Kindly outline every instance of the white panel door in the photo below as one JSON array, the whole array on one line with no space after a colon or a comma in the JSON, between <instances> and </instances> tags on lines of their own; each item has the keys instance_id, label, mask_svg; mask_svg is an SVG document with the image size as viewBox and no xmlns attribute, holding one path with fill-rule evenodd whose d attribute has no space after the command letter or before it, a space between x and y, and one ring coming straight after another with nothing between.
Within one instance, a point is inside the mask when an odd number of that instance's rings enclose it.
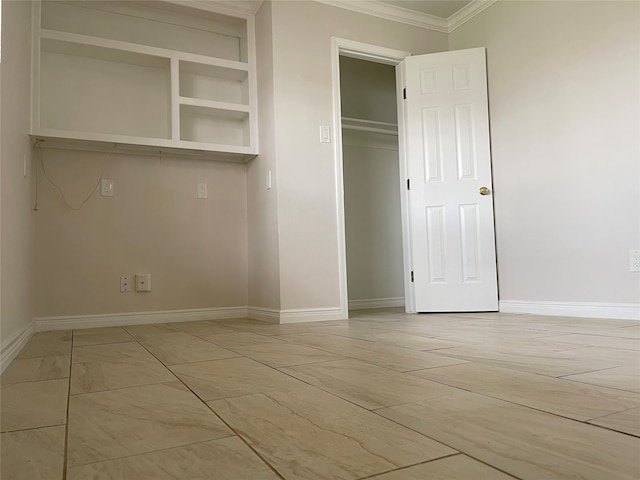
<instances>
[{"instance_id":1,"label":"white panel door","mask_svg":"<svg viewBox=\"0 0 640 480\"><path fill-rule=\"evenodd\" d=\"M404 103L407 167L410 188L408 194L409 224L415 307L417 312L498 311L497 286L489 135L485 48L463 50L408 57L402 63L406 94Z\"/></svg>"}]
</instances>

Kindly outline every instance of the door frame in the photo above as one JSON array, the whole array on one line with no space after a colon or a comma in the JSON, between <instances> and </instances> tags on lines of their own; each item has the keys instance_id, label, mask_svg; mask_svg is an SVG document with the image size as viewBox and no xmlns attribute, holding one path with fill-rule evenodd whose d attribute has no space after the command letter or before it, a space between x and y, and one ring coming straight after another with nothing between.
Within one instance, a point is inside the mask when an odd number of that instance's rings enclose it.
<instances>
[{"instance_id":1,"label":"door frame","mask_svg":"<svg viewBox=\"0 0 640 480\"><path fill-rule=\"evenodd\" d=\"M401 202L402 242L403 248L403 270L405 301L405 310L409 313L415 313L414 291L410 276L412 266L410 236L409 200L406 182L408 169L405 145L405 111L403 99L403 89L404 81L402 69L397 66L412 53L332 36L331 52L334 146L334 157L337 231L340 305L341 313L348 319L348 302L344 194L342 129L341 112L340 67L339 58L343 56L396 66L396 95L398 110L398 136Z\"/></svg>"}]
</instances>

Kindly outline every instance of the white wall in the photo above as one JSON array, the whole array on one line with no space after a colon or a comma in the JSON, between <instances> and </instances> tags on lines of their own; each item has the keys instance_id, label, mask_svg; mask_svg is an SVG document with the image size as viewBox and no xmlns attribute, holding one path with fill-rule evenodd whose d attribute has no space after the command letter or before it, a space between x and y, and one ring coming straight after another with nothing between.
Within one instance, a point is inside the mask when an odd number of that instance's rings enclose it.
<instances>
[{"instance_id":1,"label":"white wall","mask_svg":"<svg viewBox=\"0 0 640 480\"><path fill-rule=\"evenodd\" d=\"M2 128L0 133L1 179L1 285L0 332L2 339L3 354L10 341L28 328L32 320L33 298L32 276L34 231L31 207L32 181L29 137L30 53L30 2L6 2L2 3L2 48L0 92L2 106L0 123ZM24 172L23 157L26 153L28 162L26 178Z\"/></svg>"},{"instance_id":2,"label":"white wall","mask_svg":"<svg viewBox=\"0 0 640 480\"><path fill-rule=\"evenodd\" d=\"M318 125L332 125L332 101L331 37L334 36L416 53L442 51L447 49L447 35L309 1L272 2L273 22L275 140L278 170L278 200L281 306L284 310L329 308L340 306L337 229L336 178L333 144L320 144L318 140Z\"/></svg>"},{"instance_id":3,"label":"white wall","mask_svg":"<svg viewBox=\"0 0 640 480\"><path fill-rule=\"evenodd\" d=\"M499 1L450 34L450 49L486 46L487 55L500 295L501 301L640 303L640 274L629 272L628 250L640 248L640 91L638 87L640 80L640 5L636 2L575 2Z\"/></svg>"},{"instance_id":4,"label":"white wall","mask_svg":"<svg viewBox=\"0 0 640 480\"><path fill-rule=\"evenodd\" d=\"M248 257L249 267L248 290L248 305L254 309L280 310L280 292L277 195L277 176L275 150L275 124L273 98L273 58L271 2L264 2L256 15L256 45L258 88L259 142L260 155L248 164ZM267 174L271 172L272 186L271 190L266 190ZM251 312L254 317L256 312Z\"/></svg>"}]
</instances>

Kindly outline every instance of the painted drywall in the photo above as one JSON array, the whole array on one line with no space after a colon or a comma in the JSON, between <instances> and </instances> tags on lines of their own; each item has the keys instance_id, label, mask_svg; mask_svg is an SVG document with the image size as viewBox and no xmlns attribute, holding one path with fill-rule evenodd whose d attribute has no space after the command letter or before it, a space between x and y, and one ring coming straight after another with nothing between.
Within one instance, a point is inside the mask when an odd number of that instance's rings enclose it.
<instances>
[{"instance_id":1,"label":"painted drywall","mask_svg":"<svg viewBox=\"0 0 640 480\"><path fill-rule=\"evenodd\" d=\"M30 24L31 2L2 2L2 47L0 94L2 99L1 120L1 217L1 283L2 293L0 333L3 347L17 335L26 330L32 322L33 300L33 250L34 234L33 215L31 210L32 188L31 160L29 136L30 56ZM27 154L27 165L25 177L24 158Z\"/></svg>"},{"instance_id":2,"label":"painted drywall","mask_svg":"<svg viewBox=\"0 0 640 480\"><path fill-rule=\"evenodd\" d=\"M165 156L73 151L44 148L34 153L38 175L38 209L36 223L36 269L37 287L36 316L41 317L247 306L247 244L246 169L244 165ZM152 292L120 293L119 275L128 274L132 278L137 273L150 273L152 277ZM102 197L97 190L80 210L72 210L44 175L40 158L40 152L49 179L59 186L71 206L77 208L93 190L100 177L114 180L114 197ZM197 199L197 186L200 182L208 184L208 199Z\"/></svg>"},{"instance_id":3,"label":"painted drywall","mask_svg":"<svg viewBox=\"0 0 640 480\"><path fill-rule=\"evenodd\" d=\"M278 202L281 302L281 308L286 310L340 307L337 224L336 175L334 157L334 144L319 143L319 125L333 125L331 42L332 36L418 53L424 53L447 50L447 35L309 1L272 2L273 26L275 140L278 170Z\"/></svg>"},{"instance_id":4,"label":"painted drywall","mask_svg":"<svg viewBox=\"0 0 640 480\"><path fill-rule=\"evenodd\" d=\"M629 249L640 248L640 73L640 5L636 2L517 2L499 1L450 34L450 49L486 46L487 54L500 300L624 303L640 303L640 273L629 273Z\"/></svg>"},{"instance_id":5,"label":"painted drywall","mask_svg":"<svg viewBox=\"0 0 640 480\"><path fill-rule=\"evenodd\" d=\"M248 263L249 267L248 288L248 303L251 308L280 310L280 289L278 235L277 186L275 147L275 124L273 100L273 55L271 2L264 2L255 16L258 89L259 139L260 155L247 165L248 198ZM271 171L271 189L267 190L267 180Z\"/></svg>"},{"instance_id":6,"label":"painted drywall","mask_svg":"<svg viewBox=\"0 0 640 480\"><path fill-rule=\"evenodd\" d=\"M398 140L398 136L343 129L343 170L347 279L349 302L404 298ZM340 57L340 86L342 117L397 123L397 118L395 66L345 57Z\"/></svg>"}]
</instances>

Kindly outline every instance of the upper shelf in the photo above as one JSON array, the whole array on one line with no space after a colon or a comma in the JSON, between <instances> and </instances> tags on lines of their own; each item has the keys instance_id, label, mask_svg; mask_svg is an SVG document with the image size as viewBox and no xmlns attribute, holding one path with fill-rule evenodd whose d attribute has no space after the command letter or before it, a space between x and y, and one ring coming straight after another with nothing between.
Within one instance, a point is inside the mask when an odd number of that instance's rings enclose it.
<instances>
[{"instance_id":1,"label":"upper shelf","mask_svg":"<svg viewBox=\"0 0 640 480\"><path fill-rule=\"evenodd\" d=\"M34 17L33 64L32 135L41 138L88 142L165 149L194 150L207 153L224 153L247 160L257 154L257 134L255 52L252 17L239 18L163 1L74 1L37 1Z\"/></svg>"},{"instance_id":2,"label":"upper shelf","mask_svg":"<svg viewBox=\"0 0 640 480\"><path fill-rule=\"evenodd\" d=\"M342 128L347 129L375 133L390 135L398 135L398 125L394 123L383 122L347 117L342 117Z\"/></svg>"}]
</instances>

